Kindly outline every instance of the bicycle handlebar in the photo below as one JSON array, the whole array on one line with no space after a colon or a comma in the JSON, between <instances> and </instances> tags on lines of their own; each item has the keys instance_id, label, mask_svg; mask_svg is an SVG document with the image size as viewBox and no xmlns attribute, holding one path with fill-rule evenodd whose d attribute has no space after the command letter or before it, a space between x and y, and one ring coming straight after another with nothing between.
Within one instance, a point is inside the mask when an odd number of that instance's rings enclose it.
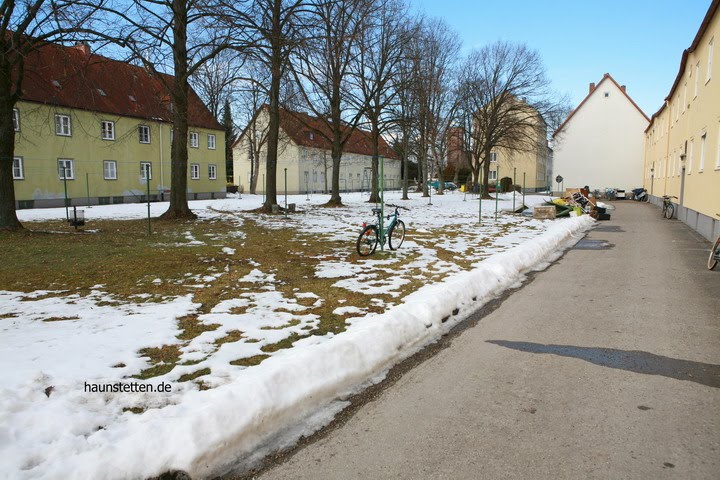
<instances>
[{"instance_id":1,"label":"bicycle handlebar","mask_svg":"<svg viewBox=\"0 0 720 480\"><path fill-rule=\"evenodd\" d=\"M387 203L384 205L389 206L395 208L401 209L409 211L409 208L392 204Z\"/></svg>"}]
</instances>

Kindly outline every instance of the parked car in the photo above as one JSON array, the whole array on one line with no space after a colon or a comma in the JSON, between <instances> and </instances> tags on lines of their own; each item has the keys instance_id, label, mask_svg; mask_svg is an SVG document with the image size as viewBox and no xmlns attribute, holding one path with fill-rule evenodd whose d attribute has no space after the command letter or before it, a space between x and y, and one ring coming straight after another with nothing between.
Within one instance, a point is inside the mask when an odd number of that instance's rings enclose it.
<instances>
[{"instance_id":1,"label":"parked car","mask_svg":"<svg viewBox=\"0 0 720 480\"><path fill-rule=\"evenodd\" d=\"M444 182L444 190L448 190L451 191L455 190L459 187L458 186L452 182L448 181ZM436 180L428 183L433 189L438 190L439 188L439 181Z\"/></svg>"}]
</instances>

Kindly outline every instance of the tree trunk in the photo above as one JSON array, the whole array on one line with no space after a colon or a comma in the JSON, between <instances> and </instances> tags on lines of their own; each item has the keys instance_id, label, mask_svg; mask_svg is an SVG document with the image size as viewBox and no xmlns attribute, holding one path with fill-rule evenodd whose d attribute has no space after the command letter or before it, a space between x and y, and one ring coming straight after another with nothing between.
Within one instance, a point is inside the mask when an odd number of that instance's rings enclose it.
<instances>
[{"instance_id":1,"label":"tree trunk","mask_svg":"<svg viewBox=\"0 0 720 480\"><path fill-rule=\"evenodd\" d=\"M408 167L408 151L409 145L408 136L405 134L403 134L403 145L402 149L403 155L402 154L403 170L403 193L402 200L409 200L408 193L409 176Z\"/></svg>"},{"instance_id":2,"label":"tree trunk","mask_svg":"<svg viewBox=\"0 0 720 480\"><path fill-rule=\"evenodd\" d=\"M376 123L373 122L371 134L373 153L371 165L371 183L370 196L368 203L380 203L379 186L379 135L379 130Z\"/></svg>"},{"instance_id":3,"label":"tree trunk","mask_svg":"<svg viewBox=\"0 0 720 480\"><path fill-rule=\"evenodd\" d=\"M491 198L489 195L489 174L490 170L489 153L488 153L485 160L482 165L483 171L483 198Z\"/></svg>"},{"instance_id":4,"label":"tree trunk","mask_svg":"<svg viewBox=\"0 0 720 480\"><path fill-rule=\"evenodd\" d=\"M13 104L9 99L11 86L9 80L10 76L0 74L0 87L3 99L0 103L0 230L17 230L23 228L16 215L13 173L13 166L15 135L13 120Z\"/></svg>"},{"instance_id":5,"label":"tree trunk","mask_svg":"<svg viewBox=\"0 0 720 480\"><path fill-rule=\"evenodd\" d=\"M171 95L173 110L173 140L171 146L171 188L169 209L159 218L168 220L173 219L196 219L196 215L189 209L187 198L188 139L188 92L189 88L187 79L188 67L187 40L187 2L183 0L173 0L173 46L174 76Z\"/></svg>"},{"instance_id":6,"label":"tree trunk","mask_svg":"<svg viewBox=\"0 0 720 480\"><path fill-rule=\"evenodd\" d=\"M332 146L332 162L333 166L332 173L331 197L325 206L342 206L342 204L339 187L339 180L340 166L342 154L340 139L336 138Z\"/></svg>"}]
</instances>

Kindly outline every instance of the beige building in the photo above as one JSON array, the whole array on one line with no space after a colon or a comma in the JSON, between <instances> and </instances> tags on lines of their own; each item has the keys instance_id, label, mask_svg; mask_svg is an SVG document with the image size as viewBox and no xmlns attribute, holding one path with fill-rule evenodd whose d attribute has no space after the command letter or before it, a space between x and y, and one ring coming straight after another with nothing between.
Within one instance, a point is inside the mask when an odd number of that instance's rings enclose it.
<instances>
[{"instance_id":1,"label":"beige building","mask_svg":"<svg viewBox=\"0 0 720 480\"><path fill-rule=\"evenodd\" d=\"M328 193L331 187L332 171L331 144L322 133L328 134L326 125L317 119L306 114L281 109L277 173L277 181L278 193L283 192L285 171L287 167L287 188L289 194L308 193ZM263 106L238 138L233 148L234 183L246 192L250 192L251 172L251 146L254 140L259 144L257 193L263 193L265 188L264 176L266 171L266 144L265 140L268 118L267 108ZM346 144L341 161L340 180L340 191L368 191L370 187L372 153L370 133L364 130L356 129ZM380 154L383 160L385 189L398 189L401 184L401 162L381 137L380 142Z\"/></svg>"},{"instance_id":2,"label":"beige building","mask_svg":"<svg viewBox=\"0 0 720 480\"><path fill-rule=\"evenodd\" d=\"M718 54L720 38L720 18L718 11L720 0L714 0L711 5L691 45L683 52L679 71L671 89L662 106L653 116L645 132L643 183L655 203L660 204L662 195L676 196L676 216L705 237L712 240L720 233L720 218L715 215L720 212L720 58Z\"/></svg>"},{"instance_id":3,"label":"beige building","mask_svg":"<svg viewBox=\"0 0 720 480\"><path fill-rule=\"evenodd\" d=\"M628 94L625 86L618 84L610 74L606 73L598 83L590 83L587 96L570 114L553 135L554 151L554 175L562 175L565 188L580 188L586 185L594 189L603 190L609 188L628 190L642 186L642 170L643 132L647 126L649 119Z\"/></svg>"},{"instance_id":4,"label":"beige building","mask_svg":"<svg viewBox=\"0 0 720 480\"><path fill-rule=\"evenodd\" d=\"M491 151L491 165L489 175L490 184L496 183L498 173L501 178L510 178L515 185L524 186L526 191L530 192L545 191L550 183L550 177L552 170L552 150L548 147L547 138L547 125L543 118L534 108L529 115L535 125L518 143L523 144L516 149L498 148Z\"/></svg>"}]
</instances>

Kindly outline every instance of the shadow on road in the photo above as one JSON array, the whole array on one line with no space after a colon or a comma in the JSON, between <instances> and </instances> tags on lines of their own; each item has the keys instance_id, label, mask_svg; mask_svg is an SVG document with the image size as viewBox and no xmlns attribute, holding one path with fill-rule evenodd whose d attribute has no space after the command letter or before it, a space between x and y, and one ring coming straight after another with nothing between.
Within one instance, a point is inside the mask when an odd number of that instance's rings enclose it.
<instances>
[{"instance_id":1,"label":"shadow on road","mask_svg":"<svg viewBox=\"0 0 720 480\"><path fill-rule=\"evenodd\" d=\"M717 365L672 358L641 351L632 351L606 348L573 346L569 345L548 345L536 343L500 340L489 340L486 342L508 348L532 353L549 354L580 359L597 365L644 374L659 375L679 380L689 381L716 388L720 388L720 365Z\"/></svg>"}]
</instances>

